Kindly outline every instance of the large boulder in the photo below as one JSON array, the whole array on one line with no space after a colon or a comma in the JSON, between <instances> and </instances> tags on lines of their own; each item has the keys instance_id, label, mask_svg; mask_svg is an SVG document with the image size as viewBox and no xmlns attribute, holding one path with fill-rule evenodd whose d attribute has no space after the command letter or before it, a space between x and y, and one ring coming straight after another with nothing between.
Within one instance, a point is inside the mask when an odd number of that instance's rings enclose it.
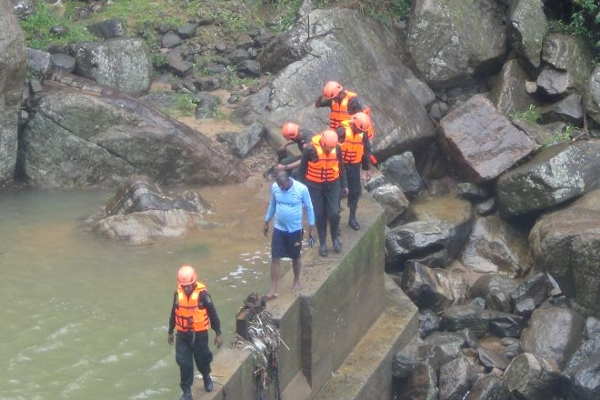
<instances>
[{"instance_id":1,"label":"large boulder","mask_svg":"<svg viewBox=\"0 0 600 400\"><path fill-rule=\"evenodd\" d=\"M600 125L600 65L598 65L593 71L589 79L588 85L585 98L586 102L586 108L590 116Z\"/></svg>"},{"instance_id":2,"label":"large boulder","mask_svg":"<svg viewBox=\"0 0 600 400\"><path fill-rule=\"evenodd\" d=\"M527 110L534 101L526 90L526 83L528 76L517 60L510 60L505 63L500 73L495 77L490 95L490 99L496 107L498 111L508 115L515 112L519 112Z\"/></svg>"},{"instance_id":3,"label":"large boulder","mask_svg":"<svg viewBox=\"0 0 600 400\"><path fill-rule=\"evenodd\" d=\"M571 94L555 103L539 108L542 122L546 123L551 122L564 122L580 126L582 124L584 116L584 110L581 96L577 94Z\"/></svg>"},{"instance_id":4,"label":"large boulder","mask_svg":"<svg viewBox=\"0 0 600 400\"><path fill-rule=\"evenodd\" d=\"M408 212L415 217L415 221L400 225L391 229L386 238L386 262L388 269L403 269L405 260L419 260L424 264L431 267L442 267L455 257L471 229L473 221L473 215L472 208L469 202L453 197L441 197L418 200L411 205Z\"/></svg>"},{"instance_id":5,"label":"large boulder","mask_svg":"<svg viewBox=\"0 0 600 400\"><path fill-rule=\"evenodd\" d=\"M216 138L220 141L228 144L235 155L241 158L245 158L256 146L264 136L265 126L258 122L255 123L246 128L241 132L227 132L219 134Z\"/></svg>"},{"instance_id":6,"label":"large boulder","mask_svg":"<svg viewBox=\"0 0 600 400\"><path fill-rule=\"evenodd\" d=\"M580 196L585 193L600 187L600 140L590 140L588 141L578 141L572 144L560 144L544 149L528 162L506 173L499 178L497 184L497 192L500 212L505 216L511 217L543 210L562 203Z\"/></svg>"},{"instance_id":7,"label":"large boulder","mask_svg":"<svg viewBox=\"0 0 600 400\"><path fill-rule=\"evenodd\" d=\"M476 272L491 273L501 273L510 277L523 276L532 267L532 262L526 236L498 216L490 216L477 218L460 256L461 263L466 267Z\"/></svg>"},{"instance_id":8,"label":"large boulder","mask_svg":"<svg viewBox=\"0 0 600 400\"><path fill-rule=\"evenodd\" d=\"M75 73L83 77L95 80L99 83L119 90L129 94L141 94L147 92L150 88L153 72L152 59L148 48L143 39L135 38L117 38L98 43L94 42L77 43L71 46L77 62Z\"/></svg>"},{"instance_id":9,"label":"large boulder","mask_svg":"<svg viewBox=\"0 0 600 400\"><path fill-rule=\"evenodd\" d=\"M579 304L600 313L600 267L597 262L600 256L600 190L596 190L587 194L567 208L553 213L547 214L540 218L531 230L529 238L533 257L536 268L542 270L550 272L556 279L565 294L576 299Z\"/></svg>"},{"instance_id":10,"label":"large boulder","mask_svg":"<svg viewBox=\"0 0 600 400\"><path fill-rule=\"evenodd\" d=\"M94 232L112 239L125 240L133 244L147 244L155 237L175 237L183 235L190 229L200 226L212 226L210 222L205 221L204 216L210 212L209 206L198 193L191 191L185 192L181 195L170 196L166 194L150 179L146 177L134 177L121 185L116 193L106 204L100 212L88 218L87 223Z\"/></svg>"},{"instance_id":11,"label":"large boulder","mask_svg":"<svg viewBox=\"0 0 600 400\"><path fill-rule=\"evenodd\" d=\"M596 336L585 341L575 352L569 360L566 365L563 372L570 380L570 398L580 400L594 400L600 397L600 376L597 371L600 371L600 337Z\"/></svg>"},{"instance_id":12,"label":"large boulder","mask_svg":"<svg viewBox=\"0 0 600 400\"><path fill-rule=\"evenodd\" d=\"M555 363L530 353L524 353L514 358L502 377L503 382L516 398L528 400L546 400L551 399L561 379L559 370Z\"/></svg>"},{"instance_id":13,"label":"large boulder","mask_svg":"<svg viewBox=\"0 0 600 400\"><path fill-rule=\"evenodd\" d=\"M505 115L497 111L491 102L484 95L476 95L445 116L440 123L443 131L443 136L449 156L457 162L466 178L478 182L486 182L494 179L533 151L536 146L526 135L515 127Z\"/></svg>"},{"instance_id":14,"label":"large boulder","mask_svg":"<svg viewBox=\"0 0 600 400\"><path fill-rule=\"evenodd\" d=\"M23 84L26 68L26 55L24 43L24 38L17 19L13 13L13 8L10 0L0 0L0 46L0 180L0 188L13 181L17 157L17 144L18 112L23 92Z\"/></svg>"},{"instance_id":15,"label":"large boulder","mask_svg":"<svg viewBox=\"0 0 600 400\"><path fill-rule=\"evenodd\" d=\"M423 187L423 182L417 170L414 155L410 152L405 152L405 153L391 157L380 164L380 169L387 178L392 182L398 185L406 196L412 198L419 194L419 193Z\"/></svg>"},{"instance_id":16,"label":"large boulder","mask_svg":"<svg viewBox=\"0 0 600 400\"><path fill-rule=\"evenodd\" d=\"M548 307L550 308L540 308L534 311L529 322L528 326L523 332L521 336L520 343L521 349L525 352L532 353L540 357L553 361L561 368L582 343L584 323L584 318L577 312L567 308Z\"/></svg>"},{"instance_id":17,"label":"large boulder","mask_svg":"<svg viewBox=\"0 0 600 400\"><path fill-rule=\"evenodd\" d=\"M507 36L504 10L498 2L491 0L415 0L413 4L408 31L408 48L419 75L423 77L432 87L450 87L481 69L486 69L501 63L507 50Z\"/></svg>"},{"instance_id":18,"label":"large boulder","mask_svg":"<svg viewBox=\"0 0 600 400\"><path fill-rule=\"evenodd\" d=\"M465 357L460 357L443 365L440 370L439 386L440 388L440 398L450 400L462 400L468 392L476 376L476 371L474 365Z\"/></svg>"},{"instance_id":19,"label":"large boulder","mask_svg":"<svg viewBox=\"0 0 600 400\"><path fill-rule=\"evenodd\" d=\"M566 71L571 77L575 87L582 93L584 93L588 84L590 74L594 66L594 55L584 38L578 36L554 33L545 36L542 52L542 59L555 68L561 70Z\"/></svg>"},{"instance_id":20,"label":"large boulder","mask_svg":"<svg viewBox=\"0 0 600 400\"><path fill-rule=\"evenodd\" d=\"M372 190L372 195L375 200L381 204L384 210L384 218L386 225L390 224L397 218L402 215L409 205L409 201L408 200L402 191L397 185L386 183Z\"/></svg>"},{"instance_id":21,"label":"large boulder","mask_svg":"<svg viewBox=\"0 0 600 400\"><path fill-rule=\"evenodd\" d=\"M258 59L262 69L276 75L270 84L251 96L233 113L247 125L257 121L278 127L290 120L297 121L303 127L320 133L328 123L328 110L314 108L315 100L328 80L337 80L349 90L358 93L361 104L371 108L375 126L375 136L373 140L373 150L380 159L418 148L433 141L435 134L433 122L429 119L425 106L435 98L432 91L411 72L401 54L394 38L383 26L356 11L348 9L316 9L265 47Z\"/></svg>"},{"instance_id":22,"label":"large boulder","mask_svg":"<svg viewBox=\"0 0 600 400\"><path fill-rule=\"evenodd\" d=\"M549 25L544 12L544 5L542 0L517 0L513 2L510 12L510 37L512 46L516 51L527 63L530 67L539 68L541 61L541 54L544 38L547 34Z\"/></svg>"},{"instance_id":23,"label":"large boulder","mask_svg":"<svg viewBox=\"0 0 600 400\"><path fill-rule=\"evenodd\" d=\"M159 183L205 183L236 182L245 179L249 173L241 163L199 132L160 113L140 102L118 92L77 77L61 75L62 82L47 82L44 91L35 98L32 116L22 134L22 157L25 174L29 182L36 186L49 187L79 187L91 185L113 186L136 174L148 175Z\"/></svg>"},{"instance_id":24,"label":"large boulder","mask_svg":"<svg viewBox=\"0 0 600 400\"><path fill-rule=\"evenodd\" d=\"M499 377L491 374L480 379L473 385L472 389L467 396L465 400L508 400L510 397L510 392Z\"/></svg>"}]
</instances>

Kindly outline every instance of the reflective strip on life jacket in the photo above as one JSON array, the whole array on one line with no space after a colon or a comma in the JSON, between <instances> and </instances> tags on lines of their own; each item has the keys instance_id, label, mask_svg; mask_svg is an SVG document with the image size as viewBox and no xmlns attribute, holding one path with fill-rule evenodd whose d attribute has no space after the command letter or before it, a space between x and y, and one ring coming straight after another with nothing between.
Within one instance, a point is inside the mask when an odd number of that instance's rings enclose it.
<instances>
[{"instance_id":1,"label":"reflective strip on life jacket","mask_svg":"<svg viewBox=\"0 0 600 400\"><path fill-rule=\"evenodd\" d=\"M179 285L177 289L177 302L175 312L175 322L177 330L183 332L194 332L207 331L210 327L210 321L205 307L199 308L199 300L202 293L206 291L206 286L198 282L196 287L189 297L186 294L183 288Z\"/></svg>"},{"instance_id":2,"label":"reflective strip on life jacket","mask_svg":"<svg viewBox=\"0 0 600 400\"><path fill-rule=\"evenodd\" d=\"M331 104L331 111L329 116L330 122L330 128L336 129L340 126L342 122L350 119L350 115L348 111L348 104L351 99L357 97L357 94L352 92L346 91L345 96L339 103L336 99L332 99Z\"/></svg>"},{"instance_id":3,"label":"reflective strip on life jacket","mask_svg":"<svg viewBox=\"0 0 600 400\"><path fill-rule=\"evenodd\" d=\"M320 135L316 135L312 140L312 144L315 149L318 159L316 162L310 161L308 163L305 178L313 182L319 183L328 182L332 182L338 179L340 174L340 169L338 157L336 149L334 149L328 153L325 152L319 143Z\"/></svg>"},{"instance_id":4,"label":"reflective strip on life jacket","mask_svg":"<svg viewBox=\"0 0 600 400\"><path fill-rule=\"evenodd\" d=\"M364 154L364 133L355 134L352 130L350 126L348 121L341 123L345 130L345 137L344 142L340 144L343 160L345 164L356 164L361 162Z\"/></svg>"}]
</instances>

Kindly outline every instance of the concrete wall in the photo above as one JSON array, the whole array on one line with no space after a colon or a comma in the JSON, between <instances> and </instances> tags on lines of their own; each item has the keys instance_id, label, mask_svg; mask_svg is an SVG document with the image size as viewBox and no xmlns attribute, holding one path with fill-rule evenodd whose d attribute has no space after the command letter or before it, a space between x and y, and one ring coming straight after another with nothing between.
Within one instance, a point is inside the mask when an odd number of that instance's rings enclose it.
<instances>
[{"instance_id":1,"label":"concrete wall","mask_svg":"<svg viewBox=\"0 0 600 400\"><path fill-rule=\"evenodd\" d=\"M279 354L279 372L280 386L284 393L284 399L314 399L323 388L380 316L387 304L384 277L384 225L381 208L373 202L362 200L358 217L364 229L360 232L343 230L342 237L344 248L341 254L331 253L327 259L316 256L316 250L309 250L303 257L302 289L299 294L291 292L292 272L287 273L280 283L279 297L269 302L267 308L279 326L282 337L289 350L282 344ZM247 351L228 349L219 351L212 365L214 374L219 379L212 394L206 394L200 384L194 386L194 399L225 399L248 400L257 398L257 388L253 374L254 365L253 356ZM265 395L265 399L275 399L273 384ZM415 311L411 309L408 320L413 330Z\"/></svg>"}]
</instances>

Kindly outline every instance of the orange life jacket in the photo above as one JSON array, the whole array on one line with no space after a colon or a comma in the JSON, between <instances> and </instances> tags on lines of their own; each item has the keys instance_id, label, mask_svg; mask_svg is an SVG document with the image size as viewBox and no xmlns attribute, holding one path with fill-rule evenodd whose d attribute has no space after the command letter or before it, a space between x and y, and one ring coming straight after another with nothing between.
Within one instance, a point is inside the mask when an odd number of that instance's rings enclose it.
<instances>
[{"instance_id":1,"label":"orange life jacket","mask_svg":"<svg viewBox=\"0 0 600 400\"><path fill-rule=\"evenodd\" d=\"M345 137L344 142L340 144L342 152L342 157L345 164L354 164L361 163L364 153L364 146L363 142L364 138L364 133L360 133L356 134L352 131L349 121L342 122L342 126L345 130Z\"/></svg>"},{"instance_id":2,"label":"orange life jacket","mask_svg":"<svg viewBox=\"0 0 600 400\"><path fill-rule=\"evenodd\" d=\"M352 92L346 91L345 96L341 101L334 99L331 102L331 111L329 116L330 122L330 128L335 129L341 126L342 122L350 119L350 115L348 111L348 104L351 99L357 97L357 94Z\"/></svg>"},{"instance_id":3,"label":"orange life jacket","mask_svg":"<svg viewBox=\"0 0 600 400\"><path fill-rule=\"evenodd\" d=\"M312 139L312 144L315 149L318 159L317 161L308 161L307 169L305 177L306 179L317 183L332 182L338 179L340 175L340 167L336 148L327 154L320 145L320 135L315 135Z\"/></svg>"},{"instance_id":4,"label":"orange life jacket","mask_svg":"<svg viewBox=\"0 0 600 400\"><path fill-rule=\"evenodd\" d=\"M210 321L205 307L199 307L199 300L202 293L206 291L205 285L197 281L196 287L189 297L188 297L183 289L179 284L177 290L177 302L175 312L175 319L176 329L181 332L204 331L208 330L210 327Z\"/></svg>"}]
</instances>

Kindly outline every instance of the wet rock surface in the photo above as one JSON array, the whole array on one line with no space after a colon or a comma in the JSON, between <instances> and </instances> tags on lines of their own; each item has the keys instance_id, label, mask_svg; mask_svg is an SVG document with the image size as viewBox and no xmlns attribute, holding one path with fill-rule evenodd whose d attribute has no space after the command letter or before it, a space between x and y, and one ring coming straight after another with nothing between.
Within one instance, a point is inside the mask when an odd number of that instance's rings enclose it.
<instances>
[{"instance_id":1,"label":"wet rock surface","mask_svg":"<svg viewBox=\"0 0 600 400\"><path fill-rule=\"evenodd\" d=\"M114 196L107 203L102 211L88 218L86 222L95 233L117 240L124 240L133 244L148 244L156 237L175 237L183 235L190 229L202 226L211 226L215 225L204 220L204 216L210 212L210 207L197 192L191 191L184 192L180 195L170 196L165 193L150 178L136 176L121 185Z\"/></svg>"},{"instance_id":2,"label":"wet rock surface","mask_svg":"<svg viewBox=\"0 0 600 400\"><path fill-rule=\"evenodd\" d=\"M513 126L505 116L497 111L490 101L481 95L476 95L450 113L440 122L449 155L463 168L463 174L470 180L477 182L484 182L494 179L534 150L535 145L527 136Z\"/></svg>"},{"instance_id":3,"label":"wet rock surface","mask_svg":"<svg viewBox=\"0 0 600 400\"><path fill-rule=\"evenodd\" d=\"M389 224L398 218L408 207L410 203L400 188L396 185L388 183L373 189L372 194L373 198L383 206L386 225Z\"/></svg>"},{"instance_id":4,"label":"wet rock surface","mask_svg":"<svg viewBox=\"0 0 600 400\"><path fill-rule=\"evenodd\" d=\"M405 153L391 157L382 163L380 165L380 169L383 173L391 182L396 184L400 187L402 191L407 197L412 198L419 194L419 193L423 187L423 182L416 168L414 155L410 152L405 152Z\"/></svg>"},{"instance_id":5,"label":"wet rock surface","mask_svg":"<svg viewBox=\"0 0 600 400\"><path fill-rule=\"evenodd\" d=\"M260 141L264 136L265 127L263 124L256 122L239 133L231 132L221 134L216 138L220 141L228 144L235 155L241 158L246 157L250 152Z\"/></svg>"},{"instance_id":6,"label":"wet rock surface","mask_svg":"<svg viewBox=\"0 0 600 400\"><path fill-rule=\"evenodd\" d=\"M533 68L538 68L541 63L541 54L544 38L547 34L549 25L544 10L544 5L542 0L518 0L512 2L509 15L510 21L510 40L517 53Z\"/></svg>"},{"instance_id":7,"label":"wet rock surface","mask_svg":"<svg viewBox=\"0 0 600 400\"><path fill-rule=\"evenodd\" d=\"M505 63L499 75L495 77L495 81L490 94L490 99L495 106L497 110L506 114L527 110L534 101L527 91L525 83L528 79L526 72L520 65L518 60L510 60Z\"/></svg>"},{"instance_id":8,"label":"wet rock surface","mask_svg":"<svg viewBox=\"0 0 600 400\"><path fill-rule=\"evenodd\" d=\"M0 134L0 188L12 182L14 177L17 155L17 148L18 112L23 92L22 83L24 79L26 70L26 59L24 37L16 17L13 13L12 4L8 1L1 1L0 6L0 25L5 33L0 34L0 69L2 77L0 81Z\"/></svg>"},{"instance_id":9,"label":"wet rock surface","mask_svg":"<svg viewBox=\"0 0 600 400\"><path fill-rule=\"evenodd\" d=\"M561 379L559 370L554 363L529 353L524 353L514 358L502 377L503 382L510 391L515 395L521 398L535 400L549 399L555 393L555 389Z\"/></svg>"}]
</instances>

